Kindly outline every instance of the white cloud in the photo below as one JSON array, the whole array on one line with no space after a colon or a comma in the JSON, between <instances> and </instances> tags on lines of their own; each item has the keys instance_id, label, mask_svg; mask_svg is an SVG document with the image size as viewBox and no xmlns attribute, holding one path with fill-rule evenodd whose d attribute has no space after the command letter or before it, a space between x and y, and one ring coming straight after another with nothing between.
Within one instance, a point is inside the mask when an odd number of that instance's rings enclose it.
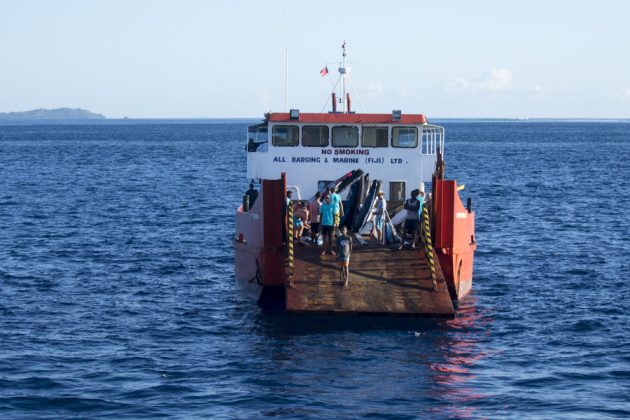
<instances>
[{"instance_id":1,"label":"white cloud","mask_svg":"<svg viewBox=\"0 0 630 420\"><path fill-rule=\"evenodd\" d=\"M506 90L510 88L512 84L512 73L509 69L499 68L491 68L489 75L486 75L485 79L478 82L480 90L487 90L495 92L497 91Z\"/></svg>"},{"instance_id":2,"label":"white cloud","mask_svg":"<svg viewBox=\"0 0 630 420\"><path fill-rule=\"evenodd\" d=\"M623 87L618 95L618 97L622 98L627 100L630 99L630 88L628 87Z\"/></svg>"},{"instance_id":3,"label":"white cloud","mask_svg":"<svg viewBox=\"0 0 630 420\"><path fill-rule=\"evenodd\" d=\"M383 88L381 82L377 81L366 81L368 82L362 84L360 92L367 95L377 95L382 93L383 92Z\"/></svg>"},{"instance_id":4,"label":"white cloud","mask_svg":"<svg viewBox=\"0 0 630 420\"><path fill-rule=\"evenodd\" d=\"M482 92L496 92L509 90L512 86L512 74L511 70L503 68L493 68L481 75L475 78L469 79L459 76L454 78L447 83L446 87L446 91L450 93L469 93L476 94Z\"/></svg>"},{"instance_id":5,"label":"white cloud","mask_svg":"<svg viewBox=\"0 0 630 420\"><path fill-rule=\"evenodd\" d=\"M523 91L523 94L535 99L547 99L551 97L554 93L554 89L549 89L540 85L534 85L527 89Z\"/></svg>"},{"instance_id":6,"label":"white cloud","mask_svg":"<svg viewBox=\"0 0 630 420\"><path fill-rule=\"evenodd\" d=\"M470 82L462 77L455 77L449 81L446 87L446 91L450 93L460 93L464 92L468 90L470 86Z\"/></svg>"}]
</instances>

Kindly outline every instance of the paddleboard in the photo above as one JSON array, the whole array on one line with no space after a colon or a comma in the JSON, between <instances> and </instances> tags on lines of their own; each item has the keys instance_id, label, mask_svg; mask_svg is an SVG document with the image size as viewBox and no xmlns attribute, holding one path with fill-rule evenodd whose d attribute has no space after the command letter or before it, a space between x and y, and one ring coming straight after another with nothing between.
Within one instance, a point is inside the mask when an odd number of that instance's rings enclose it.
<instances>
[{"instance_id":1,"label":"paddleboard","mask_svg":"<svg viewBox=\"0 0 630 420\"><path fill-rule=\"evenodd\" d=\"M374 230L374 224L373 220L367 220L362 226L359 230L358 232L360 235L367 236L372 234Z\"/></svg>"},{"instance_id":2,"label":"paddleboard","mask_svg":"<svg viewBox=\"0 0 630 420\"><path fill-rule=\"evenodd\" d=\"M391 220L391 223L395 226L399 225L399 224L403 223L407 215L407 210L405 209L403 209L395 215Z\"/></svg>"},{"instance_id":3,"label":"paddleboard","mask_svg":"<svg viewBox=\"0 0 630 420\"><path fill-rule=\"evenodd\" d=\"M377 196L377 192L380 190L381 182L380 180L374 180L371 184L370 188L366 197L363 202L362 207L359 213L355 219L352 226L354 232L359 231L362 227L369 219L372 214L372 209Z\"/></svg>"}]
</instances>

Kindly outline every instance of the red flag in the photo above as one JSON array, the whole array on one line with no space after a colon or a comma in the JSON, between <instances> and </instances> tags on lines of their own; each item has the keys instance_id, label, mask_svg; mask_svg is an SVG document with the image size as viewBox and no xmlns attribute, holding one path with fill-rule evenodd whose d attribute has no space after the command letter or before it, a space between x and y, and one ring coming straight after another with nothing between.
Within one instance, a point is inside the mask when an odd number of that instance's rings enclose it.
<instances>
[{"instance_id":1,"label":"red flag","mask_svg":"<svg viewBox=\"0 0 630 420\"><path fill-rule=\"evenodd\" d=\"M327 75L328 74L328 70L326 65L321 71L320 69L320 75L323 77Z\"/></svg>"}]
</instances>

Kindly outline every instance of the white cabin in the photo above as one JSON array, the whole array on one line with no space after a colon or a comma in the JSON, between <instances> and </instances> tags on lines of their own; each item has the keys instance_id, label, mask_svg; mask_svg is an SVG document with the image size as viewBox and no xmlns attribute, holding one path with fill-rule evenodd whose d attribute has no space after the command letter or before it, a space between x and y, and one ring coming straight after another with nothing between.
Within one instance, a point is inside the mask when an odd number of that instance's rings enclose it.
<instances>
[{"instance_id":1,"label":"white cabin","mask_svg":"<svg viewBox=\"0 0 630 420\"><path fill-rule=\"evenodd\" d=\"M430 182L435 166L437 152L444 152L444 127L429 124L423 114L401 114L399 110L389 114L324 113L301 113L297 109L287 113L268 113L264 122L248 127L247 162L247 178L258 182L262 179L279 179L281 172L286 172L288 189L294 191L294 199L308 199L330 182L355 169L361 169L373 179L383 180L382 188L388 201L401 201L408 197L411 190L418 188L421 182Z\"/></svg>"}]
</instances>

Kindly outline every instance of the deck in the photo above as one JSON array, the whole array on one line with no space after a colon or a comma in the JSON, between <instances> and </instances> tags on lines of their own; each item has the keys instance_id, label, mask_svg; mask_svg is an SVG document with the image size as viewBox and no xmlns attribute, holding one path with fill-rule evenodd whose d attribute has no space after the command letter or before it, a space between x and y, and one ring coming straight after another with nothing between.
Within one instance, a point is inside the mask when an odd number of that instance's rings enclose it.
<instances>
[{"instance_id":1,"label":"deck","mask_svg":"<svg viewBox=\"0 0 630 420\"><path fill-rule=\"evenodd\" d=\"M384 246L373 241L363 245L354 239L354 247L350 262L349 286L344 287L340 279L336 256L330 255L321 256L319 248L313 245L305 244L295 247L294 279L293 287L287 288L286 309L293 312L316 312L411 316L454 316L454 308L442 274L438 267L438 292L434 291L428 264L423 250L406 248L399 251L395 245Z\"/></svg>"}]
</instances>

